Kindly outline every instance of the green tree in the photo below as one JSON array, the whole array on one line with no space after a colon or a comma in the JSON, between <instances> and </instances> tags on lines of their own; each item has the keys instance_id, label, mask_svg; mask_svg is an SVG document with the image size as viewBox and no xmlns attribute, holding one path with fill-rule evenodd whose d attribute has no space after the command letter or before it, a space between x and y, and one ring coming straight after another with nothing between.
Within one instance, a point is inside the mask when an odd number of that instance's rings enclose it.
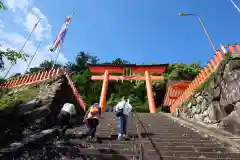
<instances>
[{"instance_id":1,"label":"green tree","mask_svg":"<svg viewBox=\"0 0 240 160\"><path fill-rule=\"evenodd\" d=\"M65 66L71 73L71 77L79 92L85 101L89 106L95 102L99 102L101 93L102 85L102 81L92 81L91 79L92 73L88 69L88 64L104 64L115 65L134 64L128 61L118 58L112 61L108 62L104 62L100 63L98 57L90 54L87 52L80 51L77 55L74 62L68 62ZM115 105L119 101L122 96L130 97L133 106L135 111L144 112L148 112L148 106L146 88L145 81L109 81L108 85L107 100L107 104ZM153 81L153 92L156 93L155 97L156 101L156 105L161 106L166 90L166 85L169 80L192 80L199 72L201 68L199 62L195 62L189 65L182 63L170 64L165 73L161 74L152 74L155 75L163 75L166 79L158 81ZM51 69L53 65L53 61L45 61L38 66L33 68L30 68L29 72L32 73ZM133 75L138 76L142 76L145 74L138 73ZM111 75L120 75L123 73L111 73ZM56 67L61 66L60 64ZM99 73L102 75L104 73Z\"/></svg>"},{"instance_id":2,"label":"green tree","mask_svg":"<svg viewBox=\"0 0 240 160\"><path fill-rule=\"evenodd\" d=\"M0 10L6 10L7 9L1 0L0 1Z\"/></svg>"},{"instance_id":3,"label":"green tree","mask_svg":"<svg viewBox=\"0 0 240 160\"><path fill-rule=\"evenodd\" d=\"M130 64L132 64L128 61L120 59L122 58L118 58L114 60L111 62L111 64L116 65Z\"/></svg>"},{"instance_id":4,"label":"green tree","mask_svg":"<svg viewBox=\"0 0 240 160\"><path fill-rule=\"evenodd\" d=\"M70 62L66 64L66 68L71 72L75 72L82 73L86 70L88 69L88 64L98 64L99 60L97 56L95 56L89 55L91 54L83 51L80 51L76 57L75 60L75 62Z\"/></svg>"},{"instance_id":5,"label":"green tree","mask_svg":"<svg viewBox=\"0 0 240 160\"><path fill-rule=\"evenodd\" d=\"M17 73L13 75L10 77L10 79L15 78L21 76L21 73Z\"/></svg>"},{"instance_id":6,"label":"green tree","mask_svg":"<svg viewBox=\"0 0 240 160\"><path fill-rule=\"evenodd\" d=\"M38 67L33 67L32 69L31 67L27 73L34 73L42 71L42 68Z\"/></svg>"},{"instance_id":7,"label":"green tree","mask_svg":"<svg viewBox=\"0 0 240 160\"><path fill-rule=\"evenodd\" d=\"M171 64L169 65L165 74L165 78L167 78L167 80L193 80L195 77L200 71L201 70L199 62L194 62L193 64L189 65L183 63L179 63Z\"/></svg>"},{"instance_id":8,"label":"green tree","mask_svg":"<svg viewBox=\"0 0 240 160\"><path fill-rule=\"evenodd\" d=\"M27 58L30 56L28 55L27 54L23 52L19 52L11 49L7 49L6 51L4 50L0 50L0 70L4 70L5 69L5 65L4 61L5 59L9 61L12 64L16 64L18 60L22 60L27 61Z\"/></svg>"},{"instance_id":9,"label":"green tree","mask_svg":"<svg viewBox=\"0 0 240 160\"><path fill-rule=\"evenodd\" d=\"M46 60L45 61L41 63L38 67L34 67L29 69L28 73L34 73L38 72L52 69L53 65L54 65L54 61L50 61ZM60 64L55 64L54 68L58 68L63 66Z\"/></svg>"}]
</instances>

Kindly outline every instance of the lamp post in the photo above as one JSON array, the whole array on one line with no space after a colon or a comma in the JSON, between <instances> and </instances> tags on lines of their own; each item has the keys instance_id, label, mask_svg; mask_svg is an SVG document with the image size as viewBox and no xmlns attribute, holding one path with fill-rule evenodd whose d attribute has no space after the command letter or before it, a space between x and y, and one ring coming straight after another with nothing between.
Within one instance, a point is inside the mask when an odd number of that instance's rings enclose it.
<instances>
[{"instance_id":1,"label":"lamp post","mask_svg":"<svg viewBox=\"0 0 240 160\"><path fill-rule=\"evenodd\" d=\"M204 25L202 20L201 20L200 16L199 16L195 14L180 13L179 12L178 16L194 16L198 18L201 25L206 35L207 36L210 43L211 44L215 54L216 54L217 51L208 33Z\"/></svg>"}]
</instances>

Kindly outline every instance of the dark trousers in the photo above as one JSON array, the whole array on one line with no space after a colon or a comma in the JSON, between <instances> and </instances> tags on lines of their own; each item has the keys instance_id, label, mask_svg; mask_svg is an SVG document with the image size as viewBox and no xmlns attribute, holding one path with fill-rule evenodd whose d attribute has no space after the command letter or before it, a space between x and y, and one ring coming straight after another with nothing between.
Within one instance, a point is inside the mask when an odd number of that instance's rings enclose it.
<instances>
[{"instance_id":1,"label":"dark trousers","mask_svg":"<svg viewBox=\"0 0 240 160\"><path fill-rule=\"evenodd\" d=\"M120 126L121 134L127 134L127 124L128 116L126 115L122 115L124 116L120 116Z\"/></svg>"},{"instance_id":2,"label":"dark trousers","mask_svg":"<svg viewBox=\"0 0 240 160\"><path fill-rule=\"evenodd\" d=\"M95 137L96 130L99 123L99 120L94 118L93 119L89 119L87 120L88 126L88 136L91 136L92 138Z\"/></svg>"},{"instance_id":3,"label":"dark trousers","mask_svg":"<svg viewBox=\"0 0 240 160\"><path fill-rule=\"evenodd\" d=\"M61 134L60 132L61 136L64 136L66 131L70 126L70 114L69 113L65 111L61 111L59 115L58 116L59 121L61 129Z\"/></svg>"}]
</instances>

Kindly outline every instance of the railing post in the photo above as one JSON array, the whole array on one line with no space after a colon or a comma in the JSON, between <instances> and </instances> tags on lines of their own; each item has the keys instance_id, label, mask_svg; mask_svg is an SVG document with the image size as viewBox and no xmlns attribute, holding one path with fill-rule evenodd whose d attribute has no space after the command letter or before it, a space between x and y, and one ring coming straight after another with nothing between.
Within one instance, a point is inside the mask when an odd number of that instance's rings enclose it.
<instances>
[{"instance_id":1,"label":"railing post","mask_svg":"<svg viewBox=\"0 0 240 160\"><path fill-rule=\"evenodd\" d=\"M240 48L239 44L235 44L235 46L238 52L240 52Z\"/></svg>"},{"instance_id":2,"label":"railing post","mask_svg":"<svg viewBox=\"0 0 240 160\"><path fill-rule=\"evenodd\" d=\"M235 52L235 50L233 46L231 45L227 46L229 47L229 50L231 54L234 54Z\"/></svg>"}]
</instances>

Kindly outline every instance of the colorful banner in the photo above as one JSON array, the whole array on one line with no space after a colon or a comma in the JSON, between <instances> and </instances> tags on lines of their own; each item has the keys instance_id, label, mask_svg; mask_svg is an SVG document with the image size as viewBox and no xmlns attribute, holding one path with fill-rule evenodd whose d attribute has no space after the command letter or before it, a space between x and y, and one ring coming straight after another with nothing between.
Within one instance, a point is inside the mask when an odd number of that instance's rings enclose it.
<instances>
[{"instance_id":1,"label":"colorful banner","mask_svg":"<svg viewBox=\"0 0 240 160\"><path fill-rule=\"evenodd\" d=\"M57 48L58 48L60 43L62 42L63 43L65 36L66 38L67 29L68 31L68 26L71 20L72 16L68 16L70 17L67 17L57 37L53 44L50 48L51 53L52 52L55 52Z\"/></svg>"}]
</instances>

